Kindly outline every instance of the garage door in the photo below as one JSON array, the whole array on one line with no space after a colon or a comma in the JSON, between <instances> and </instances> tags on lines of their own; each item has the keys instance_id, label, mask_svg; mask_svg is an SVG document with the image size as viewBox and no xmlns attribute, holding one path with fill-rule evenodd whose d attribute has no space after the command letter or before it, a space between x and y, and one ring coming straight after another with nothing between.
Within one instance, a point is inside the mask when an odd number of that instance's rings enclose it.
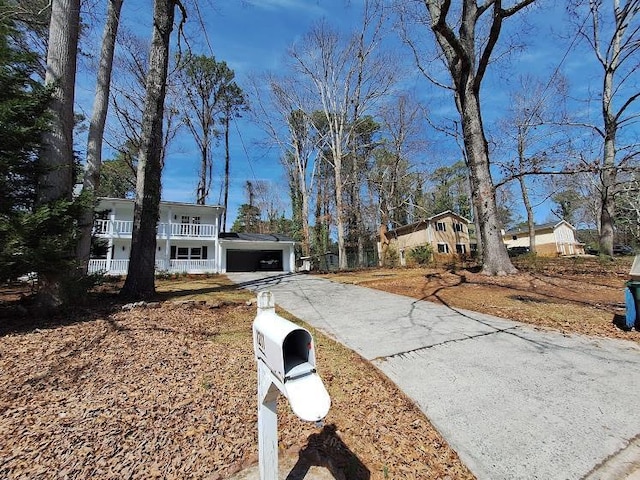
<instances>
[{"instance_id":1,"label":"garage door","mask_svg":"<svg viewBox=\"0 0 640 480\"><path fill-rule=\"evenodd\" d=\"M227 266L226 271L231 272L271 271L283 271L283 252L280 250L235 250L229 249L227 252Z\"/></svg>"}]
</instances>

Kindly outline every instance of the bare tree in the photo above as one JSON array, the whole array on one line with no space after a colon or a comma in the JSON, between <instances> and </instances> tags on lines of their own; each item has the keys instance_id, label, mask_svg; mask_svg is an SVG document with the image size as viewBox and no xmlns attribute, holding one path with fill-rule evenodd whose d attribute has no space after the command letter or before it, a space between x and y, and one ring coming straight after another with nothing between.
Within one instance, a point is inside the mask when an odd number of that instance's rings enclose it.
<instances>
[{"instance_id":1,"label":"bare tree","mask_svg":"<svg viewBox=\"0 0 640 480\"><path fill-rule=\"evenodd\" d=\"M149 55L148 42L127 29L120 29L118 36L118 53L114 59L114 67L116 71L111 83L111 105L117 121L107 124L107 133L104 140L110 147L130 158L129 151L131 147L139 148L141 140L142 122L145 100L146 82L149 63ZM175 104L179 95L175 80L175 69L170 68L168 72L165 98L162 158L161 161L163 166L170 145L180 129L181 125L178 119L179 111Z\"/></svg>"},{"instance_id":2,"label":"bare tree","mask_svg":"<svg viewBox=\"0 0 640 480\"><path fill-rule=\"evenodd\" d=\"M585 27L578 30L587 41L602 69L602 87L600 101L602 120L601 125L583 124L593 130L602 140L602 153L598 168L600 203L599 234L600 252L612 255L613 249L615 218L615 198L622 189L618 178L619 172L631 169L631 163L638 155L638 143L624 143L622 136L623 129L635 125L640 115L637 106L640 93L638 86L640 42L640 0L577 0L572 3L570 8L577 18L586 18Z\"/></svg>"},{"instance_id":3,"label":"bare tree","mask_svg":"<svg viewBox=\"0 0 640 480\"><path fill-rule=\"evenodd\" d=\"M491 176L488 146L483 125L480 100L481 86L502 30L503 22L535 1L523 0L511 2L509 6L505 6L503 0L488 0L480 4L475 0L462 0L458 10L452 10L452 0L423 0L429 20L427 24L435 36L452 81L450 86L437 82L441 86L452 90L461 120L466 160L469 168L472 198L480 229L480 238L483 248L483 273L488 275L516 273L502 240L499 224L494 184ZM434 80L427 70L420 67L430 80ZM414 52L418 55L413 43Z\"/></svg>"},{"instance_id":4,"label":"bare tree","mask_svg":"<svg viewBox=\"0 0 640 480\"><path fill-rule=\"evenodd\" d=\"M83 179L83 194L90 197L94 196L99 187L102 158L102 146L109 101L111 78L116 40L123 0L109 0L107 7L107 15L102 40L102 45L98 70L92 116L89 127L87 153ZM93 206L88 204L80 219L80 235L76 255L83 271L87 271L90 254L91 242L91 233L93 221Z\"/></svg>"},{"instance_id":5,"label":"bare tree","mask_svg":"<svg viewBox=\"0 0 640 480\"><path fill-rule=\"evenodd\" d=\"M371 113L377 101L388 92L395 79L396 67L389 58L382 55L378 48L382 33L383 11L381 2L366 0L364 6L363 22L359 33L353 35L345 41L337 32L333 31L324 23L315 26L300 44L291 49L290 54L298 74L306 78L320 100L323 124L315 127L321 133L330 154L322 156L331 163L335 179L336 224L338 241L339 269L346 269L348 265L345 244L347 209L344 201L345 191L345 179L344 162L360 119Z\"/></svg>"},{"instance_id":6,"label":"bare tree","mask_svg":"<svg viewBox=\"0 0 640 480\"><path fill-rule=\"evenodd\" d=\"M155 294L154 274L155 270L156 230L159 217L159 207L161 195L161 179L163 151L163 129L164 107L168 69L170 38L173 27L176 6L183 7L177 0L154 0L153 29L149 58L149 71L147 76L145 108L143 113L139 156L130 260L127 276L121 294L129 298L147 298ZM184 20L186 12L182 10Z\"/></svg>"},{"instance_id":7,"label":"bare tree","mask_svg":"<svg viewBox=\"0 0 640 480\"><path fill-rule=\"evenodd\" d=\"M385 258L389 243L386 234L389 227L394 228L407 223L412 196L417 178L412 172L413 168L410 158L418 151L424 149L426 142L420 138L421 130L419 125L425 114L424 109L417 100L405 94L401 94L380 110L379 115L384 144L376 152L376 160L368 176L368 180L378 199L378 205L379 225L378 232L381 248L379 262L384 265Z\"/></svg>"},{"instance_id":8,"label":"bare tree","mask_svg":"<svg viewBox=\"0 0 640 480\"><path fill-rule=\"evenodd\" d=\"M315 162L318 152L317 148L318 136L313 133L313 123L309 115L309 109L314 109L314 100L308 97L299 82L292 76L275 77L274 74L252 80L253 116L256 121L268 135L271 143L278 147L281 152L280 159L288 177L294 222L299 223L302 231L302 256L309 256L311 252L311 237L309 223L310 199L315 173ZM261 87L268 86L266 90Z\"/></svg>"},{"instance_id":9,"label":"bare tree","mask_svg":"<svg viewBox=\"0 0 640 480\"><path fill-rule=\"evenodd\" d=\"M627 182L623 184L622 188L617 200L617 210L621 219L621 223L620 227L632 238L636 245L640 244L640 170L635 170L631 175Z\"/></svg>"},{"instance_id":10,"label":"bare tree","mask_svg":"<svg viewBox=\"0 0 640 480\"><path fill-rule=\"evenodd\" d=\"M506 117L502 122L503 140L498 144L508 152L504 161L498 162L505 176L496 186L500 186L511 181L517 181L527 216L531 252L536 252L535 237L535 222L529 182L533 182L543 176L571 174L577 170L576 165L569 165L569 160L572 156L570 140L563 129L559 128L564 118L563 103L567 96L566 83L561 76L555 75L545 84L530 76L520 77L518 90L510 95L510 106Z\"/></svg>"}]
</instances>

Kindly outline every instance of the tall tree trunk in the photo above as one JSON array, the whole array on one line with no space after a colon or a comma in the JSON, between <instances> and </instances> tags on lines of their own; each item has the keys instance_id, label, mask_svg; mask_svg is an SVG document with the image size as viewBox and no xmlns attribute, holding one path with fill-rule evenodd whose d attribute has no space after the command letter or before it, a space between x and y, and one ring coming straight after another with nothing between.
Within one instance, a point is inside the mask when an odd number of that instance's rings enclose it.
<instances>
[{"instance_id":1,"label":"tall tree trunk","mask_svg":"<svg viewBox=\"0 0 640 480\"><path fill-rule=\"evenodd\" d=\"M529 235L530 247L530 253L536 253L536 249L535 226L533 208L532 208L527 187L523 175L518 178L520 186L526 213L527 213L527 222Z\"/></svg>"},{"instance_id":2,"label":"tall tree trunk","mask_svg":"<svg viewBox=\"0 0 640 480\"><path fill-rule=\"evenodd\" d=\"M80 16L80 0L52 0L51 5L51 17L50 21L45 84L54 88L50 105L51 117L51 128L43 136L43 149L40 157L44 172L39 179L37 201L41 205L60 200L72 200L74 162L73 143L75 78ZM39 279L39 304L46 309L58 308L63 302L62 279L69 272L41 272ZM69 258L73 258L73 252L68 252Z\"/></svg>"},{"instance_id":3,"label":"tall tree trunk","mask_svg":"<svg viewBox=\"0 0 640 480\"><path fill-rule=\"evenodd\" d=\"M364 230L361 199L358 185L354 185L353 192L353 200L352 206L355 210L353 218L356 231L357 253L357 265L361 268L365 266L365 247ZM358 184L358 176L357 173L354 177L354 183Z\"/></svg>"},{"instance_id":4,"label":"tall tree trunk","mask_svg":"<svg viewBox=\"0 0 640 480\"><path fill-rule=\"evenodd\" d=\"M602 109L604 124L604 140L602 168L600 172L601 190L600 232L599 239L600 252L609 255L613 255L615 209L615 196L617 192L616 144L617 122L615 116L612 112L613 78L613 72L606 72L603 90Z\"/></svg>"},{"instance_id":5,"label":"tall tree trunk","mask_svg":"<svg viewBox=\"0 0 640 480\"><path fill-rule=\"evenodd\" d=\"M600 225L599 236L599 244L601 253L613 256L614 232L615 204L616 183L615 148L615 135L616 129L606 122L603 158L603 167L600 173L601 181L601 208L599 221Z\"/></svg>"},{"instance_id":6,"label":"tall tree trunk","mask_svg":"<svg viewBox=\"0 0 640 480\"><path fill-rule=\"evenodd\" d=\"M311 243L309 223L309 193L307 187L306 178L304 169L298 169L297 171L299 178L299 191L301 203L301 218L303 238L302 245L302 256L309 256L311 252Z\"/></svg>"},{"instance_id":7,"label":"tall tree trunk","mask_svg":"<svg viewBox=\"0 0 640 480\"><path fill-rule=\"evenodd\" d=\"M329 252L330 242L329 237L331 214L330 212L331 208L330 204L331 200L330 189L330 171L328 162L323 158L319 164L319 170L316 194L315 211L315 225L314 229L315 237L315 253L319 256L320 270L328 270L327 258L325 254Z\"/></svg>"},{"instance_id":8,"label":"tall tree trunk","mask_svg":"<svg viewBox=\"0 0 640 480\"><path fill-rule=\"evenodd\" d=\"M197 205L204 205L205 203L209 188L208 189L209 169L210 165L209 158L210 152L209 154L208 140L204 139L201 154L201 160L199 180L197 188L196 201ZM207 137L206 132L203 136Z\"/></svg>"},{"instance_id":9,"label":"tall tree trunk","mask_svg":"<svg viewBox=\"0 0 640 480\"><path fill-rule=\"evenodd\" d=\"M115 45L123 0L109 0L107 10L107 17L103 33L101 54L97 76L95 96L92 117L90 123L88 135L87 156L83 180L83 194L92 200L99 186L102 154L103 135L108 108L111 78ZM87 273L91 244L91 235L93 224L93 202L81 213L80 224L80 237L77 248L76 255L83 273Z\"/></svg>"},{"instance_id":10,"label":"tall tree trunk","mask_svg":"<svg viewBox=\"0 0 640 480\"><path fill-rule=\"evenodd\" d=\"M229 136L229 120L231 113L228 109L225 113L225 116L223 120L224 127L225 149L225 169L224 192L224 205L223 220L222 231L226 233L226 228L228 205L229 186L230 166Z\"/></svg>"},{"instance_id":11,"label":"tall tree trunk","mask_svg":"<svg viewBox=\"0 0 640 480\"><path fill-rule=\"evenodd\" d=\"M54 87L50 107L52 113L51 128L43 136L43 147L41 161L45 171L39 182L38 200L41 204L60 199L72 200L74 156L73 152L73 138L74 116L73 108L75 89L76 63L80 15L80 0L52 0L51 5L51 17L50 21L45 84Z\"/></svg>"},{"instance_id":12,"label":"tall tree trunk","mask_svg":"<svg viewBox=\"0 0 640 480\"><path fill-rule=\"evenodd\" d=\"M339 270L346 270L348 266L345 241L345 213L343 193L343 188L342 159L339 157L343 154L339 148L334 153L334 169L335 187L336 209L336 223L338 244Z\"/></svg>"},{"instance_id":13,"label":"tall tree trunk","mask_svg":"<svg viewBox=\"0 0 640 480\"><path fill-rule=\"evenodd\" d=\"M460 8L454 11L461 16L451 22L447 21L451 5L451 0L423 0L431 20L431 28L444 55L454 85L456 105L461 117L466 157L469 167L472 198L480 228L480 236L483 252L483 273L492 275L514 273L518 271L513 267L500 233L495 195L495 188L491 177L488 149L481 118L480 97L481 84L489 64L494 48L498 41L504 20L532 4L536 0L519 0L506 9L500 1L489 1L478 5L477 0L462 0ZM482 23L484 36L480 39L476 39L476 28L483 15L489 17Z\"/></svg>"},{"instance_id":14,"label":"tall tree trunk","mask_svg":"<svg viewBox=\"0 0 640 480\"><path fill-rule=\"evenodd\" d=\"M139 155L131 250L127 277L121 295L134 299L149 298L155 294L154 276L155 270L156 230L159 217L159 206L161 194L161 183L164 105L169 56L170 36L172 31L176 4L174 0L155 0L153 31L149 60L149 72L147 76L145 108L142 121L141 145Z\"/></svg>"},{"instance_id":15,"label":"tall tree trunk","mask_svg":"<svg viewBox=\"0 0 640 480\"><path fill-rule=\"evenodd\" d=\"M526 163L525 154L525 140L521 130L519 128L518 143L518 159L520 172L520 176L518 178L520 188L526 213L530 246L530 253L536 253L535 230L535 226L533 209L530 202L529 195L524 176L522 175L524 167Z\"/></svg>"},{"instance_id":16,"label":"tall tree trunk","mask_svg":"<svg viewBox=\"0 0 640 480\"><path fill-rule=\"evenodd\" d=\"M496 205L495 190L490 171L488 148L483 128L478 94L471 85L466 85L457 102L461 115L465 149L469 165L472 200L475 206L479 221L480 229L480 237L483 248L483 273L490 275L503 275L517 272L510 260L502 238Z\"/></svg>"}]
</instances>

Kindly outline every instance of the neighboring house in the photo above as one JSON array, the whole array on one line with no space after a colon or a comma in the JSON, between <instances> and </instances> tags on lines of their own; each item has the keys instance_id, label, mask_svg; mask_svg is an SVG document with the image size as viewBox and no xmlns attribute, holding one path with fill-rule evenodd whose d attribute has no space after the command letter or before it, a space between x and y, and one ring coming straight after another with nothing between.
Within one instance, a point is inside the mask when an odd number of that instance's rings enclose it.
<instances>
[{"instance_id":1,"label":"neighboring house","mask_svg":"<svg viewBox=\"0 0 640 480\"><path fill-rule=\"evenodd\" d=\"M218 273L263 270L293 272L295 268L294 239L280 235L220 233L222 206L199 205L175 202L161 202L157 229L156 270L172 273ZM101 198L97 207L98 217L94 226L94 237L102 243L102 248L96 248L89 265L89 273L103 272L109 275L126 275L128 270L133 222L133 199Z\"/></svg>"},{"instance_id":2,"label":"neighboring house","mask_svg":"<svg viewBox=\"0 0 640 480\"><path fill-rule=\"evenodd\" d=\"M451 254L465 255L470 253L469 228L469 220L451 211L445 211L422 221L399 227L386 233L386 237L390 247L395 248L399 255L401 265L405 265L410 250L415 247L428 244L432 246L435 253L446 255ZM378 248L381 255L382 243L378 242Z\"/></svg>"},{"instance_id":3,"label":"neighboring house","mask_svg":"<svg viewBox=\"0 0 640 480\"><path fill-rule=\"evenodd\" d=\"M574 255L581 255L585 253L584 244L576 241L576 228L564 220L557 222L548 223L540 225L535 225L535 245L537 254L543 256ZM509 231L503 233L503 240L508 250L517 247L530 247L529 232L528 228L520 229Z\"/></svg>"}]
</instances>

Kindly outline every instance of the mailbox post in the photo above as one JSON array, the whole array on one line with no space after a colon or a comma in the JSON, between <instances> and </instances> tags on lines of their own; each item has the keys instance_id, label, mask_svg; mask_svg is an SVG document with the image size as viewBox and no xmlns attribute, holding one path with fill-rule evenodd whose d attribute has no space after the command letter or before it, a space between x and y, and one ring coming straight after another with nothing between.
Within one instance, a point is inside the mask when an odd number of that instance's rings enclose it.
<instances>
[{"instance_id":1,"label":"mailbox post","mask_svg":"<svg viewBox=\"0 0 640 480\"><path fill-rule=\"evenodd\" d=\"M277 417L276 407L278 395L282 393L288 400L293 412L302 420L319 422L327 415L330 405L330 398L316 370L315 351L312 336L307 330L283 318L275 313L275 304L273 294L269 291L258 292L258 310L253 325L253 339L258 375L258 429L259 467L261 480L277 480L278 470Z\"/></svg>"}]
</instances>

